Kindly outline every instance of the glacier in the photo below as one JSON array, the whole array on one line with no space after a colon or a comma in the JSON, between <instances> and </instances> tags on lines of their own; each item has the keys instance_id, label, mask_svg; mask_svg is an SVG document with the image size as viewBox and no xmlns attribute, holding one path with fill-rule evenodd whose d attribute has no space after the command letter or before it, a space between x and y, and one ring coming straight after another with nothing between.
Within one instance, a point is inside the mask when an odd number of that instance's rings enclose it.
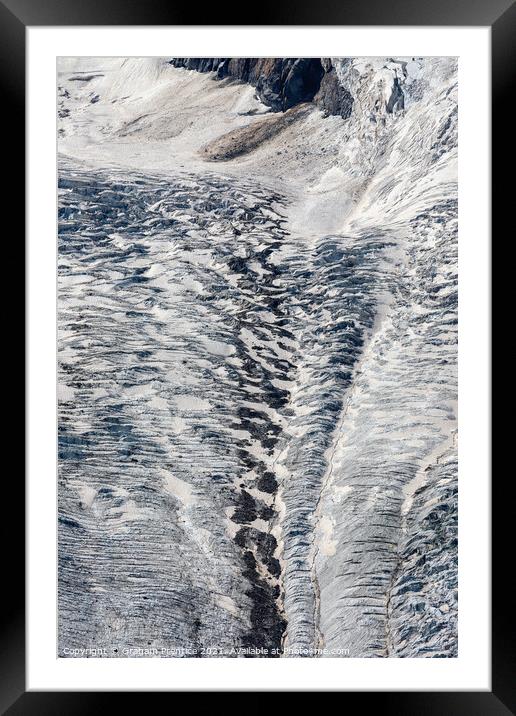
<instances>
[{"instance_id":1,"label":"glacier","mask_svg":"<svg viewBox=\"0 0 516 716\"><path fill-rule=\"evenodd\" d=\"M58 176L59 655L99 646L108 657L457 657L457 517L457 60L437 58L334 58L323 60L346 103L346 115L328 113L328 90L322 107L306 101L287 109L268 106L250 84L212 70L199 72L169 58L61 58L58 64Z\"/></svg>"}]
</instances>

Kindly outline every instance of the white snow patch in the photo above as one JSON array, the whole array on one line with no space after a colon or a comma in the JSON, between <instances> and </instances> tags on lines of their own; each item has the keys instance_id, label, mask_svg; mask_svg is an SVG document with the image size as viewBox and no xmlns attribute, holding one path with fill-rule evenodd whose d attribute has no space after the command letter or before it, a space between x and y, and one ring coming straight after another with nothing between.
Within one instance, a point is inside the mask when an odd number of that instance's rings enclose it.
<instances>
[{"instance_id":1,"label":"white snow patch","mask_svg":"<svg viewBox=\"0 0 516 716\"><path fill-rule=\"evenodd\" d=\"M191 485L181 480L170 473L163 471L164 475L164 486L167 492L172 495L182 503L183 505L188 506L194 502L194 499Z\"/></svg>"}]
</instances>

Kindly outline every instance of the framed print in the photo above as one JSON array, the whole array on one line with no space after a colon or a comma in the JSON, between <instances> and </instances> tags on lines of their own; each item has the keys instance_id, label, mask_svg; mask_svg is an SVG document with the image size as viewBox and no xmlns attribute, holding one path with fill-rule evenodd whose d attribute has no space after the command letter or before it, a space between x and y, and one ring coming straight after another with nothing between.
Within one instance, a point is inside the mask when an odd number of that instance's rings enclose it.
<instances>
[{"instance_id":1,"label":"framed print","mask_svg":"<svg viewBox=\"0 0 516 716\"><path fill-rule=\"evenodd\" d=\"M266 9L258 24L236 16L233 24L152 3L133 8L110 1L102 7L9 1L2 4L2 78L8 110L4 136L26 151L26 222L27 312L27 480L9 479L7 505L26 504L25 538L18 520L9 531L9 601L5 629L3 707L10 713L85 713L102 706L106 692L201 691L345 691L398 714L433 713L504 714L516 710L508 637L506 542L498 526L509 524L507 488L490 482L490 212L500 222L509 205L507 185L496 184L491 207L491 168L508 161L506 105L512 79L514 4L431 4L358 5ZM13 160L8 209L21 205L22 164Z\"/></svg>"}]
</instances>

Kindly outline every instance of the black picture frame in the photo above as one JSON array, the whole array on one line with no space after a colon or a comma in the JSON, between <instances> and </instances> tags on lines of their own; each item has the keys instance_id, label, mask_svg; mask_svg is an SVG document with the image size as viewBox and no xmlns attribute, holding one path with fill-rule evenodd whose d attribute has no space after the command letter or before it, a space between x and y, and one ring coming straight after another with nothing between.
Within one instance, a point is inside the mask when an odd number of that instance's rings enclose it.
<instances>
[{"instance_id":1,"label":"black picture frame","mask_svg":"<svg viewBox=\"0 0 516 716\"><path fill-rule=\"evenodd\" d=\"M25 257L23 232L25 168L25 39L27 26L134 25L198 25L201 17L203 25L343 25L490 26L492 45L492 234L500 236L514 201L512 183L503 180L503 167L514 166L514 133L507 116L514 84L516 4L508 0L343 0L338 4L332 0L287 0L280 3L265 0L253 9L212 3L201 10L193 5L160 0L104 0L101 4L64 0L0 0L0 70L3 104L1 115L4 141L16 152L9 164L4 209L17 217L15 227L4 240L4 254L10 275L19 276ZM514 501L508 497L511 485L497 478L492 485L492 692L345 692L344 706L349 707L350 699L360 698L362 706L399 715L463 714L483 716L516 713L516 669L514 661L514 610L511 591L507 585L510 574L511 539L507 527L511 525ZM0 657L0 709L13 716L20 714L84 714L108 707L120 709L120 693L25 692L25 577L24 562L25 540L23 522L17 517L25 503L25 485L20 469L4 474L4 511L13 514L3 542L4 605ZM12 304L8 303L3 322L14 346L24 345L23 318L15 315ZM12 404L24 405L19 386L24 385L23 362L13 360L8 381L13 385ZM149 708L148 694L131 693L132 706ZM15 291L16 306L25 305L18 278ZM11 426L13 441L20 431L17 423Z\"/></svg>"}]
</instances>

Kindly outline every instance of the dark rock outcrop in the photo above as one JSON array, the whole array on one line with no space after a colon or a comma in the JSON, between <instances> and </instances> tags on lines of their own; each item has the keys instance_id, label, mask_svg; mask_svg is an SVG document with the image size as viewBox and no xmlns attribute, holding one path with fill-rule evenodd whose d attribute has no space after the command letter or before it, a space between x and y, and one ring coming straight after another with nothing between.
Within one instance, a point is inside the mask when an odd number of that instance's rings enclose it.
<instances>
[{"instance_id":1,"label":"dark rock outcrop","mask_svg":"<svg viewBox=\"0 0 516 716\"><path fill-rule=\"evenodd\" d=\"M233 78L255 86L260 100L275 111L285 111L298 104L312 101L328 115L339 115L346 119L350 116L353 102L351 94L339 83L335 70L329 58L174 58L169 61L174 66L204 72L215 72L218 79Z\"/></svg>"},{"instance_id":2,"label":"dark rock outcrop","mask_svg":"<svg viewBox=\"0 0 516 716\"><path fill-rule=\"evenodd\" d=\"M391 95L386 105L386 109L388 113L393 113L397 109L404 109L404 95L400 85L399 79L395 78Z\"/></svg>"},{"instance_id":3,"label":"dark rock outcrop","mask_svg":"<svg viewBox=\"0 0 516 716\"><path fill-rule=\"evenodd\" d=\"M326 115L339 115L345 119L349 118L352 112L353 98L349 91L339 83L335 69L332 66L323 76L321 81L319 90L314 98L314 102L324 111Z\"/></svg>"}]
</instances>

